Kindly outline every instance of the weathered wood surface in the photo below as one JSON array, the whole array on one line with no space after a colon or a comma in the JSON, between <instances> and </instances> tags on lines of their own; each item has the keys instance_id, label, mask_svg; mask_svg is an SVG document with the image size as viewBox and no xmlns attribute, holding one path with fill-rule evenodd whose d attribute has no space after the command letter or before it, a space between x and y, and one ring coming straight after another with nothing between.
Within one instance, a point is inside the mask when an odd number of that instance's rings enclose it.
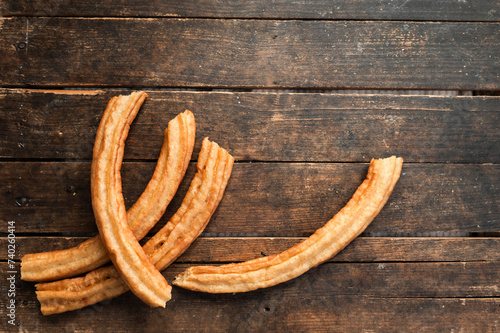
<instances>
[{"instance_id":1,"label":"weathered wood surface","mask_svg":"<svg viewBox=\"0 0 500 333\"><path fill-rule=\"evenodd\" d=\"M167 122L186 108L194 112L197 123L197 143L187 175L164 217L150 235L162 226L179 206L194 173L201 140L206 135L229 150L237 160L224 197L203 235L164 274L168 281L190 265L235 262L278 253L302 241L343 207L365 176L370 158L397 155L405 159L402 175L386 206L363 234L333 258L296 279L274 287L243 294L209 295L175 288L166 309L149 309L131 293L78 311L47 317L41 316L32 283L22 282L16 274L16 325L7 324L8 309L0 302L0 331L61 331L124 332L128 331L215 332L305 331L310 332L497 332L500 328L500 291L498 281L500 261L500 97L476 96L500 92L500 3L496 1L409 0L269 1L176 1L112 0L96 2L67 0L53 1L4 0L0 4L0 227L1 302L8 300L8 222L16 223L15 271L23 254L72 247L96 232L90 201L90 164L95 132L110 96L144 88L150 95L133 124L126 144L123 186L127 207L136 200L151 177ZM436 90L472 96L401 96L402 92ZM394 95L367 94L375 89L391 89ZM332 94L330 89L343 89L350 94Z\"/></svg>"},{"instance_id":2,"label":"weathered wood surface","mask_svg":"<svg viewBox=\"0 0 500 333\"><path fill-rule=\"evenodd\" d=\"M179 288L173 288L173 300L167 303L167 309L151 309L143 306L137 298L130 293L78 311L47 317L37 315L39 308L34 295L32 283L19 282L19 303L17 309L19 328L30 331L42 328L64 331L77 331L90 325L96 331L129 331L131 327L150 332L157 331L159 327L167 331L255 331L263 330L310 331L361 331L372 330L397 331L403 327L408 331L432 331L455 330L493 332L498 324L500 302L497 282L498 262L478 262L474 263L409 263L323 264L296 279L274 287L243 294L211 295L186 291ZM163 273L169 281L187 265L175 264ZM1 307L0 314L5 315L5 308ZM2 263L0 267L6 271L6 265ZM111 313L114 320L109 320Z\"/></svg>"},{"instance_id":3,"label":"weathered wood surface","mask_svg":"<svg viewBox=\"0 0 500 333\"><path fill-rule=\"evenodd\" d=\"M223 199L207 227L205 232L253 235L286 236L300 236L309 235L324 224L343 207L366 176L367 165L355 163L326 164L321 163L236 163ZM500 210L499 165L470 165L408 164L403 167L402 175L389 201L373 223L367 228L366 232L403 233L436 232L500 232ZM1 162L0 167L0 177L4 184L0 198L0 220L16 220L16 231L24 233L97 233L93 218L90 196L90 162ZM155 162L124 163L122 171L123 179L123 191L127 206L131 206L143 191L155 167ZM195 172L194 162L189 168L183 183L164 217L152 231L158 230L178 208Z\"/></svg>"},{"instance_id":4,"label":"weathered wood surface","mask_svg":"<svg viewBox=\"0 0 500 333\"><path fill-rule=\"evenodd\" d=\"M15 17L0 19L0 86L99 86L114 87L145 86L154 87L311 88L375 88L500 90L500 31L498 23L446 22L267 20L242 20L127 18L34 18Z\"/></svg>"},{"instance_id":5,"label":"weathered wood surface","mask_svg":"<svg viewBox=\"0 0 500 333\"><path fill-rule=\"evenodd\" d=\"M281 288L283 293L290 296L302 293L308 298L315 298L321 295L385 297L389 298L424 297L470 298L479 297L500 297L500 288L498 288L498 271L500 267L500 261L482 261L478 262L423 262L413 263L409 262L389 263L325 263L314 268L295 279L260 292L262 296L274 289ZM172 281L176 275L187 269L191 265L178 263L167 268L163 273L168 282ZM32 287L33 283L22 282L23 285ZM1 263L0 267L6 268L5 263ZM34 292L28 287L27 292ZM203 293L194 293L199 295Z\"/></svg>"},{"instance_id":6,"label":"weathered wood surface","mask_svg":"<svg viewBox=\"0 0 500 333\"><path fill-rule=\"evenodd\" d=\"M195 114L197 125L197 141L194 159L204 136L208 136L230 150L236 160L336 162L368 162L372 158L396 154L405 158L405 162L500 163L500 97L476 96L422 96L346 95L303 93L188 92L163 91L148 91L149 96L133 124L126 144L125 159L156 159L167 123L186 108ZM0 89L0 122L0 158L91 159L94 139L99 121L109 99L124 91L49 91Z\"/></svg>"},{"instance_id":7,"label":"weathered wood surface","mask_svg":"<svg viewBox=\"0 0 500 333\"><path fill-rule=\"evenodd\" d=\"M260 0L188 0L153 1L139 0L119 0L92 2L73 0L46 1L40 0L4 0L0 6L0 13L4 16L67 16L84 17L88 16L97 17L199 17L224 18L311 19L401 20L446 21L500 21L500 5L498 1L492 0L477 0L473 2L448 0L435 1L427 0L394 0L390 1L378 0L374 1L364 0L343 0L332 2L322 0L304 1L296 1L278 0L274 1Z\"/></svg>"},{"instance_id":8,"label":"weathered wood surface","mask_svg":"<svg viewBox=\"0 0 500 333\"><path fill-rule=\"evenodd\" d=\"M27 303L19 308L21 318L33 318L29 320L22 320L21 326L29 331L36 331L43 327L49 327L51 331L68 332L79 332L92 321L92 332L129 332L132 328L145 332L158 332L159 328L167 332L244 332L269 331L320 332L357 332L370 331L399 332L402 327L407 332L477 331L494 333L498 322L499 298L381 298L377 297L317 295L308 298L307 290L301 287L296 294L283 295L278 287L276 291L256 292L246 295L219 295L215 296L194 294L175 288L172 295L176 300L168 303L167 310L143 308L134 296L129 293L117 299L64 315L50 317L32 316L40 309L34 296L23 296Z\"/></svg>"},{"instance_id":9,"label":"weathered wood surface","mask_svg":"<svg viewBox=\"0 0 500 333\"><path fill-rule=\"evenodd\" d=\"M366 237L360 236L337 255L330 259L329 262L457 262L500 261L500 238L490 237ZM261 256L277 254L282 252L304 240L305 237L208 237L201 236L194 242L182 256L177 259L176 263L211 263L218 264L250 260ZM18 252L15 256L18 259L29 253L44 252L49 250L64 249L76 246L88 238L85 237L17 236ZM0 243L1 248L7 248L7 239L1 238ZM1 252L0 260L5 261L9 258L6 252ZM149 239L147 236L143 242Z\"/></svg>"}]
</instances>

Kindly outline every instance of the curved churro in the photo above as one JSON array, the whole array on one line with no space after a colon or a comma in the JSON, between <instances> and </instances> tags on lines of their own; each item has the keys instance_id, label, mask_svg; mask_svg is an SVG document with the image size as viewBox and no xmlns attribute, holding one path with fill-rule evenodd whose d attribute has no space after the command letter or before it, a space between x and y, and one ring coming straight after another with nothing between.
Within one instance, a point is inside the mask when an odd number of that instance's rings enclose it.
<instances>
[{"instance_id":1,"label":"curved churro","mask_svg":"<svg viewBox=\"0 0 500 333\"><path fill-rule=\"evenodd\" d=\"M147 95L142 92L137 92L127 96L120 96L111 100L105 111L97 132L96 141L91 168L91 190L92 204L96 222L99 232L110 258L117 270L135 295L152 307L160 306L165 307L165 303L171 298L171 288L162 275L148 259L129 226L122 191L120 170L123 157L124 145L131 124Z\"/></svg>"},{"instance_id":2,"label":"curved churro","mask_svg":"<svg viewBox=\"0 0 500 333\"><path fill-rule=\"evenodd\" d=\"M181 206L163 228L144 245L144 249L150 260L158 270L164 269L186 250L195 238L202 232L221 200L231 173L234 160L233 157L215 143L205 139L200 152L197 165L197 172L192 181ZM44 315L56 314L81 308L111 298L118 296L129 289L113 266L107 266L91 272L82 277L63 280L54 282L37 284L37 297L41 304L41 310Z\"/></svg>"},{"instance_id":3,"label":"curved churro","mask_svg":"<svg viewBox=\"0 0 500 333\"><path fill-rule=\"evenodd\" d=\"M164 139L159 158L153 175L144 192L132 207L127 212L128 223L135 236L138 240L142 239L157 222L161 217L175 194L180 183L184 176L192 154L195 138L195 122L194 115L187 110L170 121L164 133ZM61 279L78 275L100 267L110 260L105 248L99 235L87 240L75 247L69 249L24 255L21 262L21 275L23 280L30 281L47 281Z\"/></svg>"},{"instance_id":4,"label":"curved churro","mask_svg":"<svg viewBox=\"0 0 500 333\"><path fill-rule=\"evenodd\" d=\"M362 183L346 206L321 228L301 243L279 254L260 258L241 263L224 265L218 267L210 266L199 266L191 267L177 276L173 283L174 285L193 290L214 293L229 293L244 292L272 286L287 281L304 273L311 268L327 260L345 247L365 229L380 211L389 197L400 175L403 160L394 156L389 158L371 161L366 180Z\"/></svg>"},{"instance_id":5,"label":"curved churro","mask_svg":"<svg viewBox=\"0 0 500 333\"><path fill-rule=\"evenodd\" d=\"M197 167L198 171L180 208L164 227L146 243L143 247L148 256L158 269L162 270L169 266L177 257L181 255L198 236L203 231L222 198L233 167L234 159L227 151L220 147L215 142L211 142L205 137L202 146L202 150L206 150L210 149L210 154L202 159ZM195 193L195 188L199 189ZM201 181L200 185L197 184Z\"/></svg>"}]
</instances>

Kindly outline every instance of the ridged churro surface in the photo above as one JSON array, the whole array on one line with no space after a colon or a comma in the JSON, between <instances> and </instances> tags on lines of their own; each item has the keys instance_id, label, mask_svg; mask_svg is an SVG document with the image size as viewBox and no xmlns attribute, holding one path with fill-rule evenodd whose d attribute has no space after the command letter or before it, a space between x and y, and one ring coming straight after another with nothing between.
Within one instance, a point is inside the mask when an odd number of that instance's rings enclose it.
<instances>
[{"instance_id":1,"label":"ridged churro surface","mask_svg":"<svg viewBox=\"0 0 500 333\"><path fill-rule=\"evenodd\" d=\"M241 263L218 266L194 266L179 274L173 282L174 285L193 290L211 293L229 293L244 292L276 285L296 277L325 261L340 251L359 235L367 227L380 211L388 199L400 175L403 159L394 156L384 159L372 160L366 178L343 209L321 228L301 243L279 254L260 258Z\"/></svg>"},{"instance_id":2,"label":"ridged churro surface","mask_svg":"<svg viewBox=\"0 0 500 333\"><path fill-rule=\"evenodd\" d=\"M124 281L135 294L148 305L164 307L166 303L171 297L171 288L162 275L149 260L138 242L129 226L122 191L120 171L124 149L124 144L131 124L147 95L143 92L135 92L128 96L121 96L113 98L109 103L105 111L97 132L96 141L91 169L91 195L94 214L99 233L111 260Z\"/></svg>"},{"instance_id":3,"label":"ridged churro surface","mask_svg":"<svg viewBox=\"0 0 500 333\"><path fill-rule=\"evenodd\" d=\"M192 154L195 138L195 122L194 115L187 110L170 121L165 131L163 143L154 173L145 190L136 202L127 213L127 217L130 228L138 240L142 239L158 221L164 213L168 205L174 196L181 181L184 176ZM75 247L63 250L28 254L23 257L21 263L21 274L23 280L32 281L47 281L61 279L78 275L98 268L110 260L105 248L99 235L87 240Z\"/></svg>"},{"instance_id":4,"label":"ridged churro surface","mask_svg":"<svg viewBox=\"0 0 500 333\"><path fill-rule=\"evenodd\" d=\"M143 246L145 252L157 269L161 270L165 268L184 252L188 247L204 229L221 200L231 173L234 160L232 156L214 142L204 138L198 160L196 173L181 205L177 211L162 229ZM82 277L69 279L48 283L37 284L37 297L41 304L41 310L43 314L47 315L74 310L120 295L129 289L113 266L107 266L91 272Z\"/></svg>"}]
</instances>

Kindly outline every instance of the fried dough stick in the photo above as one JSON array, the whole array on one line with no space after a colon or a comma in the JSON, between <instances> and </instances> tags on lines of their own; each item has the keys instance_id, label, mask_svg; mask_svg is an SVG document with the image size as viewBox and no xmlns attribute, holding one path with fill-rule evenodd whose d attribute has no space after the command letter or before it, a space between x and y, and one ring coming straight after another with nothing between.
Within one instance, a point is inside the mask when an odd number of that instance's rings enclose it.
<instances>
[{"instance_id":1,"label":"fried dough stick","mask_svg":"<svg viewBox=\"0 0 500 333\"><path fill-rule=\"evenodd\" d=\"M164 133L164 140L154 173L145 190L136 202L127 212L128 223L135 236L138 240L142 239L157 222L161 217L175 194L180 183L184 176L190 161L195 141L195 122L194 115L187 110L170 121ZM23 257L21 263L21 275L23 280L30 281L50 281L74 276L91 271L109 262L109 257L99 235L97 235L72 248L48 252L28 254Z\"/></svg>"},{"instance_id":2,"label":"fried dough stick","mask_svg":"<svg viewBox=\"0 0 500 333\"><path fill-rule=\"evenodd\" d=\"M92 205L97 226L102 240L110 258L120 275L135 295L152 307L165 307L166 302L171 298L171 288L162 275L148 259L129 226L123 197L120 171L124 152L124 144L131 124L147 95L143 92L137 92L127 96L120 96L111 100L105 111L97 132L91 168L91 189Z\"/></svg>"},{"instance_id":3,"label":"fried dough stick","mask_svg":"<svg viewBox=\"0 0 500 333\"><path fill-rule=\"evenodd\" d=\"M234 158L215 143L205 139L200 152L197 165L197 171L186 194L181 206L163 228L144 245L144 250L157 269L163 270L187 249L192 242L204 229L221 200L232 170ZM127 291L128 287L122 280L113 265L100 268L81 277L53 282L37 284L37 297L41 304L41 310L44 315L54 314L79 309L92 304L121 295Z\"/></svg>"},{"instance_id":4,"label":"fried dough stick","mask_svg":"<svg viewBox=\"0 0 500 333\"><path fill-rule=\"evenodd\" d=\"M345 207L321 228L301 243L279 254L260 258L240 263L223 265L218 267L210 266L197 266L191 267L176 277L172 284L188 289L211 293L229 293L244 292L272 286L287 281L304 273L313 267L322 263L340 251L359 235L370 223L380 211L388 199L400 175L403 159L394 157L371 161L366 180L359 187Z\"/></svg>"}]
</instances>

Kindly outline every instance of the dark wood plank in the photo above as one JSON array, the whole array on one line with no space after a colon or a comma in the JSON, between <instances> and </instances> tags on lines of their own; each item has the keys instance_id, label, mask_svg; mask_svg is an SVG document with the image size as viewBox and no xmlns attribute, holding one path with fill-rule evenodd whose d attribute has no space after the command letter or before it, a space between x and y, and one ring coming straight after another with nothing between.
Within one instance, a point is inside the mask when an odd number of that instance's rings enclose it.
<instances>
[{"instance_id":1,"label":"dark wood plank","mask_svg":"<svg viewBox=\"0 0 500 333\"><path fill-rule=\"evenodd\" d=\"M347 19L370 20L413 20L496 21L500 20L500 6L497 0L477 0L472 3L464 1L443 0L438 2L427 0L400 0L388 1L346 0L333 3L324 0L302 1L279 0L275 1L257 0L200 0L171 0L167 1L123 0L113 0L94 2L71 0L64 0L47 2L40 0L4 0L0 8L0 13L4 16L87 16L100 17L104 16L131 17L200 17L223 18L268 18L305 19Z\"/></svg>"},{"instance_id":2,"label":"dark wood plank","mask_svg":"<svg viewBox=\"0 0 500 333\"><path fill-rule=\"evenodd\" d=\"M0 86L77 86L222 87L318 88L445 89L500 90L500 31L497 23L349 21L310 21L179 19L140 19L114 18L98 19L48 18L4 18L0 27L0 55L3 60L0 66Z\"/></svg>"},{"instance_id":3,"label":"dark wood plank","mask_svg":"<svg viewBox=\"0 0 500 333\"><path fill-rule=\"evenodd\" d=\"M367 165L355 163L236 163L222 202L206 229L206 233L254 236L304 236L310 234L320 227L344 206L366 175ZM393 233L400 236L404 233L439 232L500 232L500 190L497 184L500 177L500 165L408 164L404 165L401 177L385 207L366 231L370 233ZM1 162L0 167L0 178L2 182L0 221L16 220L17 232L46 233L52 232L76 234L97 232L93 218L90 199L90 162ZM144 189L155 167L155 162L126 162L122 169L123 189L127 206L131 205ZM179 206L195 171L193 162L182 184L167 212L154 231L164 224Z\"/></svg>"},{"instance_id":4,"label":"dark wood plank","mask_svg":"<svg viewBox=\"0 0 500 333\"><path fill-rule=\"evenodd\" d=\"M37 328L73 331L82 327L90 327L95 331L157 331L159 326L165 331L260 331L264 330L279 331L356 331L369 330L400 331L403 326L406 331L440 331L444 330L494 332L498 327L499 301L497 280L498 262L479 262L475 263L410 263L404 264L388 263L383 266L376 264L324 264L289 282L270 288L242 294L214 295L191 292L177 288L173 288L173 299L167 303L167 309L150 309L130 293L78 311L47 317L42 316L35 298L33 284L17 280L16 291L16 322L20 323L21 329L31 331ZM175 264L164 273L168 280L188 266ZM5 318L7 309L1 306L0 315ZM1 328L8 328L7 321L3 319ZM5 262L0 267L5 271ZM471 295L482 295L478 299ZM113 320L108 319L113 313Z\"/></svg>"},{"instance_id":5,"label":"dark wood plank","mask_svg":"<svg viewBox=\"0 0 500 333\"><path fill-rule=\"evenodd\" d=\"M330 259L330 262L409 262L423 261L428 262L487 261L500 260L500 238L465 237L461 238L449 237L440 238L434 237L359 237L337 255ZM246 261L265 255L278 254L297 244L305 238L301 237L199 237L177 261L179 263L220 263ZM18 252L14 258L18 260L28 253L44 252L48 249L64 249L76 246L87 238L83 237L73 237L22 236L15 238ZM7 248L7 238L0 238L0 248ZM7 252L0 252L0 260L8 260Z\"/></svg>"},{"instance_id":6,"label":"dark wood plank","mask_svg":"<svg viewBox=\"0 0 500 333\"><path fill-rule=\"evenodd\" d=\"M261 93L149 91L149 97L132 126L126 146L125 159L155 159L160 148L166 124L177 114L187 108L195 113L197 124L197 153L203 137L208 136L229 150L237 160L292 161L368 162L372 158L395 154L404 157L406 162L433 162L500 163L500 137L497 132L500 125L500 97L479 96L471 97L368 95L347 95L302 93ZM0 157L11 158L90 159L96 130L108 99L124 91L51 91L2 89L0 95Z\"/></svg>"},{"instance_id":7,"label":"dark wood plank","mask_svg":"<svg viewBox=\"0 0 500 333\"><path fill-rule=\"evenodd\" d=\"M274 287L268 288L261 291L262 296L275 289L287 294L292 298L302 293L308 294L308 298L319 297L324 294L340 296L366 296L391 298L420 297L455 297L460 298L483 297L499 297L498 278L499 261L485 262L439 263L435 262L413 263L325 263L309 270L309 271L298 277ZM172 281L176 275L191 266L187 264L174 264L162 272L168 282ZM19 280L20 288L29 292L33 284ZM0 267L5 267L5 263L1 263Z\"/></svg>"}]
</instances>

